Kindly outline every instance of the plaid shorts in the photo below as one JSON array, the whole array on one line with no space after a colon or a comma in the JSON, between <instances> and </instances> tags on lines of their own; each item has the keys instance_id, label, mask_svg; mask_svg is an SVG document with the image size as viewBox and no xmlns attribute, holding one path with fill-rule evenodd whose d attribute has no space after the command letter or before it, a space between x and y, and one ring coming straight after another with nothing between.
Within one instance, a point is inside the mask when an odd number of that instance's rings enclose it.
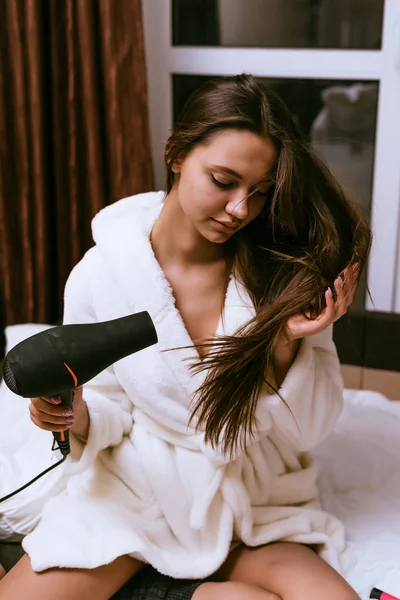
<instances>
[{"instance_id":1,"label":"plaid shorts","mask_svg":"<svg viewBox=\"0 0 400 600\"><path fill-rule=\"evenodd\" d=\"M190 600L195 591L204 580L176 580L161 574L151 567L147 565L136 575L131 578L112 598L112 600Z\"/></svg>"}]
</instances>

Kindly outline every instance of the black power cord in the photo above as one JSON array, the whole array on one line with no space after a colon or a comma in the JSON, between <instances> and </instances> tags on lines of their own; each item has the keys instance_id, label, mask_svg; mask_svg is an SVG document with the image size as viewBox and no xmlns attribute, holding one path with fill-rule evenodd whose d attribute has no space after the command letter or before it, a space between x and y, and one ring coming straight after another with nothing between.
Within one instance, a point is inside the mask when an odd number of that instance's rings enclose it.
<instances>
[{"instance_id":1,"label":"black power cord","mask_svg":"<svg viewBox=\"0 0 400 600\"><path fill-rule=\"evenodd\" d=\"M30 481L11 493L7 495L0 499L0 503L16 495L34 483L42 477L63 463L67 457L66 453L61 460L51 466L41 473L39 474ZM53 446L52 450L58 449Z\"/></svg>"}]
</instances>

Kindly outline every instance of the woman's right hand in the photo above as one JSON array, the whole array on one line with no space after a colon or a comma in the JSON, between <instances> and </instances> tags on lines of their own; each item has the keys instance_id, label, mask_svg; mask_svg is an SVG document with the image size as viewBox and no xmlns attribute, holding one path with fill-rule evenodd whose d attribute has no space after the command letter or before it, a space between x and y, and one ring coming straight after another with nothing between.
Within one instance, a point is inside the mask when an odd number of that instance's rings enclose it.
<instances>
[{"instance_id":1,"label":"woman's right hand","mask_svg":"<svg viewBox=\"0 0 400 600\"><path fill-rule=\"evenodd\" d=\"M59 396L49 397L32 398L29 406L30 418L35 425L43 430L57 432L64 431L68 429L86 438L89 424L89 420L87 408L82 396L82 386L74 390L73 408L71 409L62 405Z\"/></svg>"}]
</instances>

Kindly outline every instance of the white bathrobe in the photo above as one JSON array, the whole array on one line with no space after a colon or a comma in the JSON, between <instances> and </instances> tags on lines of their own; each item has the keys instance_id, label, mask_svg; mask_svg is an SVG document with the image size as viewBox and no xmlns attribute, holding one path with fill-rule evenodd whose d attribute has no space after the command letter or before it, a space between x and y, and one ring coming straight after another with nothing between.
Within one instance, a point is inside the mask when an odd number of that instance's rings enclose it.
<instances>
[{"instance_id":1,"label":"white bathrobe","mask_svg":"<svg viewBox=\"0 0 400 600\"><path fill-rule=\"evenodd\" d=\"M164 192L156 192L127 198L102 210L93 221L94 246L70 274L65 293L65 323L104 321L145 310L150 313L158 334L158 344L122 360L99 375L83 389L90 415L89 439L85 447L75 440L73 454L67 468L71 476L65 491L46 502L39 525L23 541L36 571L54 567L94 568L127 553L149 563L161 572L177 578L202 578L211 574L222 564L235 540L252 547L280 540L321 545L321 556L343 573L349 565L341 523L319 509L316 484L317 466L306 452L325 438L334 426L342 406L342 381L331 329L303 341L299 353L282 386L281 393L290 407L293 417L277 395L263 394L258 403L256 435L245 450L230 458L204 442L204 434L188 424L191 400L206 374L192 375L188 364L198 356L193 348L168 352L161 350L191 345L191 340L175 304L172 291L151 249L148 235L162 208ZM228 286L224 311L217 332L232 334L254 314L247 292L232 277Z\"/></svg>"}]
</instances>

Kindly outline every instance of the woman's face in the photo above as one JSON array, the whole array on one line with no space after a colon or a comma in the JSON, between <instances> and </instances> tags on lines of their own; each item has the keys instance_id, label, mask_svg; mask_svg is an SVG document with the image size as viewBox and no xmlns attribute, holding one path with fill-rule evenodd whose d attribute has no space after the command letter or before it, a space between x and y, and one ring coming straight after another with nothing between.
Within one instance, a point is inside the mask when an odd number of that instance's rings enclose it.
<instances>
[{"instance_id":1,"label":"woman's face","mask_svg":"<svg viewBox=\"0 0 400 600\"><path fill-rule=\"evenodd\" d=\"M203 237L212 242L223 243L258 216L266 203L268 191L271 186L270 175L274 163L277 157L277 152L271 140L245 130L228 129L213 135L203 144L197 146L182 159L178 158L172 167L176 179L170 194L176 197L186 218Z\"/></svg>"}]
</instances>

